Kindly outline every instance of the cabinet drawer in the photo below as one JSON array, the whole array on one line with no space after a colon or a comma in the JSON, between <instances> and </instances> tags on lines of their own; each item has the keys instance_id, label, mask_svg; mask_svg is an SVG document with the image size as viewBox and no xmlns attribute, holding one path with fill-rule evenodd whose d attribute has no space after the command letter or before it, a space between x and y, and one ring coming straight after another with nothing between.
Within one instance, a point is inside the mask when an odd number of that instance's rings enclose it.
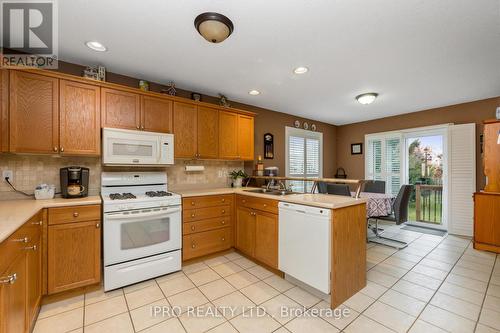
<instances>
[{"instance_id":1,"label":"cabinet drawer","mask_svg":"<svg viewBox=\"0 0 500 333\"><path fill-rule=\"evenodd\" d=\"M227 205L231 205L233 198L233 194L227 195L217 195L203 196L195 197L183 198L183 206L185 209L200 208L218 206Z\"/></svg>"},{"instance_id":2,"label":"cabinet drawer","mask_svg":"<svg viewBox=\"0 0 500 333\"><path fill-rule=\"evenodd\" d=\"M230 216L231 214L231 206L222 206L218 207L211 207L196 209L183 209L183 222L185 223L204 219L221 217Z\"/></svg>"},{"instance_id":3,"label":"cabinet drawer","mask_svg":"<svg viewBox=\"0 0 500 333\"><path fill-rule=\"evenodd\" d=\"M267 199L241 195L237 195L236 201L237 205L253 209L269 212L274 214L278 214L278 200Z\"/></svg>"},{"instance_id":4,"label":"cabinet drawer","mask_svg":"<svg viewBox=\"0 0 500 333\"><path fill-rule=\"evenodd\" d=\"M232 228L224 228L215 230L197 233L189 235L183 236L183 260L186 260L220 251L228 249L232 246Z\"/></svg>"},{"instance_id":5,"label":"cabinet drawer","mask_svg":"<svg viewBox=\"0 0 500 333\"><path fill-rule=\"evenodd\" d=\"M100 220L101 218L101 205L88 205L84 206L77 206L54 208L48 208L48 225L62 224L66 223L87 221Z\"/></svg>"},{"instance_id":6,"label":"cabinet drawer","mask_svg":"<svg viewBox=\"0 0 500 333\"><path fill-rule=\"evenodd\" d=\"M223 217L192 222L186 223L183 224L183 234L185 235L200 232L207 231L220 228L230 226L232 225L231 216L226 216L228 217Z\"/></svg>"}]
</instances>

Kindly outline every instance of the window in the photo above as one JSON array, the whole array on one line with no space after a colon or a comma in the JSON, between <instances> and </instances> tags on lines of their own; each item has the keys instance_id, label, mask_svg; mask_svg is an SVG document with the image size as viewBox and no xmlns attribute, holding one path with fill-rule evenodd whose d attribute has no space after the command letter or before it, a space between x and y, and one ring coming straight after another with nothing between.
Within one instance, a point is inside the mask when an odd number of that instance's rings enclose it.
<instances>
[{"instance_id":1,"label":"window","mask_svg":"<svg viewBox=\"0 0 500 333\"><path fill-rule=\"evenodd\" d=\"M402 152L401 148L402 142L402 138L400 134L389 134L384 135L372 135L366 136L365 143L366 148L365 171L365 179L382 180L386 182L386 192L395 195L399 192L400 187L402 183L402 170L401 166L402 156Z\"/></svg>"},{"instance_id":2,"label":"window","mask_svg":"<svg viewBox=\"0 0 500 333\"><path fill-rule=\"evenodd\" d=\"M290 127L286 127L286 177L318 178L322 177L322 145L323 137L322 133L299 129ZM294 191L300 191L305 192L310 190L312 186L312 182L294 181L290 181Z\"/></svg>"}]
</instances>

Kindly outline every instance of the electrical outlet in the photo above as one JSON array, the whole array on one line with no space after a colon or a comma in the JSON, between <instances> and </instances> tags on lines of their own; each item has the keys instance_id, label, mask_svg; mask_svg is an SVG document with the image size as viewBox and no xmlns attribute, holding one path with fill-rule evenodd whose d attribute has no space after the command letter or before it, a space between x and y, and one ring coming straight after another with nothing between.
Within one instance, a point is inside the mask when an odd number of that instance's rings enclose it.
<instances>
[{"instance_id":1,"label":"electrical outlet","mask_svg":"<svg viewBox=\"0 0 500 333\"><path fill-rule=\"evenodd\" d=\"M13 171L11 170L4 170L2 174L3 180L5 180L5 178L9 178L9 181L12 181L13 179Z\"/></svg>"}]
</instances>

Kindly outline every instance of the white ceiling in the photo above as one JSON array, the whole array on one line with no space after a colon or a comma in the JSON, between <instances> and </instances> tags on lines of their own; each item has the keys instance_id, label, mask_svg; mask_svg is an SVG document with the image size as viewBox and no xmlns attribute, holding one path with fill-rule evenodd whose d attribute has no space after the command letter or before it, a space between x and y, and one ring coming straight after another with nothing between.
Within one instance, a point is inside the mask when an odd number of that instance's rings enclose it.
<instances>
[{"instance_id":1,"label":"white ceiling","mask_svg":"<svg viewBox=\"0 0 500 333\"><path fill-rule=\"evenodd\" d=\"M80 64L103 64L110 71L162 83L172 80L181 88L212 95L224 93L229 99L334 124L345 124L496 96L500 96L500 0L254 0L250 1L220 0L106 0L59 0L59 59ZM207 11L219 12L229 17L235 25L234 33L222 44L209 44L195 31L193 20L199 14ZM377 91L381 96L371 105L365 106L357 103L354 98L359 93ZM96 39L108 47L108 52L98 53L87 48L83 42ZM298 65L311 68L307 74L299 76L291 72ZM259 96L247 95L252 88L262 92Z\"/></svg>"}]
</instances>

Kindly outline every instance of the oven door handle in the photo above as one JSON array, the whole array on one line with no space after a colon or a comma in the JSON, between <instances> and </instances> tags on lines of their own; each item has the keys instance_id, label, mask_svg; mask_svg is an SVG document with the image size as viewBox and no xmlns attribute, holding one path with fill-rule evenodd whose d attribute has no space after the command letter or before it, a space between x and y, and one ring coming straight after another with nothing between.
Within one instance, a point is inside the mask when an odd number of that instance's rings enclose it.
<instances>
[{"instance_id":1,"label":"oven door handle","mask_svg":"<svg viewBox=\"0 0 500 333\"><path fill-rule=\"evenodd\" d=\"M129 214L117 213L109 214L105 215L106 220L125 220L143 218L147 218L170 215L177 212L180 212L180 208L171 208L173 209L167 208L169 209L164 209L160 211L156 211L144 213Z\"/></svg>"}]
</instances>

